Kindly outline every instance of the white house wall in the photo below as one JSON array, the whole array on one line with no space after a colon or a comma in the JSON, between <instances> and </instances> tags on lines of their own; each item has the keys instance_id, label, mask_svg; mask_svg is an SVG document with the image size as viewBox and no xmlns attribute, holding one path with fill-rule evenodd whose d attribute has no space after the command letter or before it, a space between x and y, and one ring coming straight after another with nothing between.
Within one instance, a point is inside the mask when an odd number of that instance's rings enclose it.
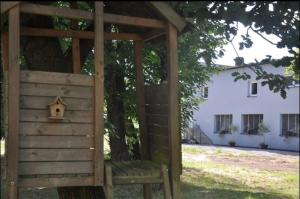
<instances>
[{"instance_id":1,"label":"white house wall","mask_svg":"<svg viewBox=\"0 0 300 199\"><path fill-rule=\"evenodd\" d=\"M251 75L251 80L255 80L254 72L247 68L240 68L236 69L225 70L216 75L213 76L211 82L208 83L208 99L204 102L200 104L199 110L194 112L194 118L201 129L216 145L228 145L228 141L233 140L235 141L237 146L254 147L259 147L259 143L263 142L263 135L253 135L241 134L242 118L242 114L263 114L263 121L269 129L271 131L265 135L265 140L271 149L282 149L299 151L299 137L291 137L287 138L280 136L281 130L281 114L299 114L299 87L290 88L287 92L287 98L283 99L279 93L274 93L268 89L268 85L264 86L258 81L258 93L257 97L249 97L248 94L249 80L239 80L235 83L231 73L235 71L246 72ZM217 114L233 114L233 125L238 126L239 130L232 134L221 135L214 133L215 128L214 121L214 116ZM268 72L276 74L283 74L284 68L281 67L277 68L269 65L262 67Z\"/></svg>"}]
</instances>

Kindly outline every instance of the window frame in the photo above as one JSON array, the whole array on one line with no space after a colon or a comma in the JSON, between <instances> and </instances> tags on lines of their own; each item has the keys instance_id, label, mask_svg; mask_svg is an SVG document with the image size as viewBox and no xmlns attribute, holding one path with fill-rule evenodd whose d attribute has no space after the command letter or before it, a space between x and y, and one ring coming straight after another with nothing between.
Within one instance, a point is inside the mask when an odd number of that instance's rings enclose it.
<instances>
[{"instance_id":1,"label":"window frame","mask_svg":"<svg viewBox=\"0 0 300 199\"><path fill-rule=\"evenodd\" d=\"M249 83L248 90L249 88L248 92L248 96L253 97L257 97L258 95L258 82L254 80L253 81L249 81ZM255 84L256 84L256 94L252 94L252 85Z\"/></svg>"},{"instance_id":2,"label":"window frame","mask_svg":"<svg viewBox=\"0 0 300 199\"><path fill-rule=\"evenodd\" d=\"M282 113L284 114L280 114L280 136L291 137L300 137L300 125L299 127L300 114L298 113ZM294 120L294 124L296 131L297 132L293 132L289 130L290 122L290 118L291 116L295 116ZM284 125L283 121L285 115L287 118L287 123L288 124ZM282 128L287 125L287 130ZM298 125L297 127L297 123L298 121ZM283 131L286 130L286 132ZM297 131L298 128L298 133ZM297 117L298 115L298 119Z\"/></svg>"},{"instance_id":3,"label":"window frame","mask_svg":"<svg viewBox=\"0 0 300 199\"><path fill-rule=\"evenodd\" d=\"M241 134L252 135L260 135L258 131L258 129L255 124L255 120L254 116L258 116L258 121L257 125L262 122L263 122L264 114L260 113L256 113L252 114L242 114L242 123ZM253 116L252 120L252 124L253 128L250 128L248 127L252 125L249 125L250 121L250 120L250 116ZM246 126L245 128L245 117L247 117L247 130L245 130ZM253 129L255 130L254 133L249 133L250 129L251 130Z\"/></svg>"},{"instance_id":4,"label":"window frame","mask_svg":"<svg viewBox=\"0 0 300 199\"><path fill-rule=\"evenodd\" d=\"M208 86L206 85L204 86L203 86L201 91L201 95L203 99L208 99ZM207 87L207 96L205 96L205 90Z\"/></svg>"},{"instance_id":5,"label":"window frame","mask_svg":"<svg viewBox=\"0 0 300 199\"><path fill-rule=\"evenodd\" d=\"M233 125L233 114L215 114L214 117L214 133L219 134L232 134L232 132L228 129L227 132L221 133L221 127L222 125L221 126L222 122L223 124L222 119L225 120L225 117L230 117L229 120L228 128L230 125ZM219 119L220 129L218 129L218 128L218 121Z\"/></svg>"}]
</instances>

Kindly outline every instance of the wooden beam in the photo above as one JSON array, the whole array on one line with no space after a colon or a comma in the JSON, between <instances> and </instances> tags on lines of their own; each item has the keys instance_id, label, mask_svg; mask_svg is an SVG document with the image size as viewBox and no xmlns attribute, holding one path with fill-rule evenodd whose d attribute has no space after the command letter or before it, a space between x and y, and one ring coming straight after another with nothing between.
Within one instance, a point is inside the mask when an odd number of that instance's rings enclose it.
<instances>
[{"instance_id":1,"label":"wooden beam","mask_svg":"<svg viewBox=\"0 0 300 199\"><path fill-rule=\"evenodd\" d=\"M92 12L69 8L61 8L50 6L41 5L29 3L22 3L21 6L21 11L25 13L42 15L51 16L56 16L74 19L94 20L94 17ZM159 20L137 17L119 15L106 13L105 15L104 13L104 22L107 23L135 26L154 28L164 28L165 26L165 22Z\"/></svg>"},{"instance_id":2,"label":"wooden beam","mask_svg":"<svg viewBox=\"0 0 300 199\"><path fill-rule=\"evenodd\" d=\"M181 32L186 25L186 22L184 18L183 18L174 11L166 2L158 1L151 1L147 3L151 5L150 6L156 10L157 10L160 15L171 23L176 27L179 32Z\"/></svg>"},{"instance_id":3,"label":"wooden beam","mask_svg":"<svg viewBox=\"0 0 300 199\"><path fill-rule=\"evenodd\" d=\"M103 10L103 2L99 1L95 1L95 19L94 26L95 24L94 55L95 77L95 112L94 117L95 127L94 132L95 130L95 138L94 136L95 141L94 166L94 176L95 182L93 183L97 186L102 186L104 183L104 171L103 146L104 138L103 140L104 132L104 127L103 112L104 106L103 108L104 100L104 33Z\"/></svg>"},{"instance_id":4,"label":"wooden beam","mask_svg":"<svg viewBox=\"0 0 300 199\"><path fill-rule=\"evenodd\" d=\"M30 36L51 37L68 37L84 39L94 39L94 32L90 31L86 31L66 30L59 30L51 29L39 28L35 28L23 27L25 28L21 28L21 35L24 36ZM142 40L142 38L140 35L133 33L121 33L105 32L104 35L104 39L109 40Z\"/></svg>"},{"instance_id":5,"label":"wooden beam","mask_svg":"<svg viewBox=\"0 0 300 199\"><path fill-rule=\"evenodd\" d=\"M7 31L3 31L1 34L1 42L2 58L2 62L4 71L7 71L8 70L9 62L9 42L8 33Z\"/></svg>"},{"instance_id":6,"label":"wooden beam","mask_svg":"<svg viewBox=\"0 0 300 199\"><path fill-rule=\"evenodd\" d=\"M79 74L81 73L81 69L80 52L80 42L79 38L72 38L72 55L73 69L73 73ZM78 25L78 20L74 20L74 18L71 22L71 29L74 30L78 30L79 26ZM78 7L78 5L76 1L72 1L74 2L70 2L70 7L73 8L77 9Z\"/></svg>"},{"instance_id":7,"label":"wooden beam","mask_svg":"<svg viewBox=\"0 0 300 199\"><path fill-rule=\"evenodd\" d=\"M94 16L92 12L69 8L60 8L52 6L48 6L44 5L29 3L22 3L21 6L21 12L25 13L41 15L52 16L56 16L74 19L78 19L93 20L94 18Z\"/></svg>"},{"instance_id":8,"label":"wooden beam","mask_svg":"<svg viewBox=\"0 0 300 199\"><path fill-rule=\"evenodd\" d=\"M179 96L178 73L178 66L177 43L177 31L175 27L170 23L168 23L167 30L167 60L168 66L167 64L168 70L168 94L169 92L168 101L169 106L168 113L168 119L170 143L170 172L172 191L172 195L174 199L180 198L180 146L179 142L180 138L179 127Z\"/></svg>"},{"instance_id":9,"label":"wooden beam","mask_svg":"<svg viewBox=\"0 0 300 199\"><path fill-rule=\"evenodd\" d=\"M153 28L165 28L165 22L160 20L152 19L137 17L126 16L113 14L107 14L104 14L104 22L107 23L118 24L127 25L144 27Z\"/></svg>"},{"instance_id":10,"label":"wooden beam","mask_svg":"<svg viewBox=\"0 0 300 199\"><path fill-rule=\"evenodd\" d=\"M145 108L145 96L144 79L142 63L142 56L143 42L141 41L135 41L134 44L135 63L136 79L136 93L138 117L140 134L141 146L141 156L143 160L149 160L150 158L148 140L147 126ZM148 184L143 184L143 190L144 198L147 199L151 199L151 186Z\"/></svg>"},{"instance_id":11,"label":"wooden beam","mask_svg":"<svg viewBox=\"0 0 300 199\"><path fill-rule=\"evenodd\" d=\"M1 1L0 3L1 7L0 5L1 9L1 14L5 13L7 11L17 5L20 4L20 1L3 1L3 2Z\"/></svg>"},{"instance_id":12,"label":"wooden beam","mask_svg":"<svg viewBox=\"0 0 300 199\"><path fill-rule=\"evenodd\" d=\"M156 29L154 30L153 30L149 32L147 32L142 35L141 35L143 39L144 42L148 41L163 35L167 33L166 32L161 30Z\"/></svg>"},{"instance_id":13,"label":"wooden beam","mask_svg":"<svg viewBox=\"0 0 300 199\"><path fill-rule=\"evenodd\" d=\"M81 68L80 53L80 40L77 38L72 38L72 53L73 69L73 73L78 74L82 73L81 72Z\"/></svg>"},{"instance_id":14,"label":"wooden beam","mask_svg":"<svg viewBox=\"0 0 300 199\"><path fill-rule=\"evenodd\" d=\"M19 63L20 53L20 17L19 6L14 6L16 7L11 8L9 12L9 56L8 91L8 97L9 101L8 110L9 110L8 117L8 124L9 128L7 144L8 148L7 155L8 159L7 166L7 191L9 199L18 199L18 164L19 130L19 112L20 76L20 67Z\"/></svg>"}]
</instances>

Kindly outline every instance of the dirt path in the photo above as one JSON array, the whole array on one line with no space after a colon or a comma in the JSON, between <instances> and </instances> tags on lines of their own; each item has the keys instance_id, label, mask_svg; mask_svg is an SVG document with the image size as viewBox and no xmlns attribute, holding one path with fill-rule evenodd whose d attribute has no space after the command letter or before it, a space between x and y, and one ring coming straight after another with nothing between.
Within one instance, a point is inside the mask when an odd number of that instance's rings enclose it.
<instances>
[{"instance_id":1,"label":"dirt path","mask_svg":"<svg viewBox=\"0 0 300 199\"><path fill-rule=\"evenodd\" d=\"M299 153L295 152L280 151L268 150L252 149L246 148L235 148L210 146L192 145L184 145L187 149L191 148L194 150L200 150L202 154L196 156L192 154L187 153L182 157L187 160L199 162L204 161L209 161L233 166L237 165L252 168L269 171L299 171Z\"/></svg>"}]
</instances>

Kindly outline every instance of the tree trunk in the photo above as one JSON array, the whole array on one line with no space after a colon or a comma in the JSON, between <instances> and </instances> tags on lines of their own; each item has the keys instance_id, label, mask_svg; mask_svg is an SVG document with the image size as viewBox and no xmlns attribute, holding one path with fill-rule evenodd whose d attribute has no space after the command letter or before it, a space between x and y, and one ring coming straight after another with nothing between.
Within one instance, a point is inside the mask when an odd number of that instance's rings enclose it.
<instances>
[{"instance_id":1,"label":"tree trunk","mask_svg":"<svg viewBox=\"0 0 300 199\"><path fill-rule=\"evenodd\" d=\"M126 132L124 116L124 105L121 96L125 91L124 72L116 69L118 67L114 65L109 65L107 71L107 90L108 94L107 103L108 121L114 125L115 129L114 133L109 135L110 144L111 152L111 156L112 160L128 160L129 158L128 148L126 144L125 138Z\"/></svg>"}]
</instances>

